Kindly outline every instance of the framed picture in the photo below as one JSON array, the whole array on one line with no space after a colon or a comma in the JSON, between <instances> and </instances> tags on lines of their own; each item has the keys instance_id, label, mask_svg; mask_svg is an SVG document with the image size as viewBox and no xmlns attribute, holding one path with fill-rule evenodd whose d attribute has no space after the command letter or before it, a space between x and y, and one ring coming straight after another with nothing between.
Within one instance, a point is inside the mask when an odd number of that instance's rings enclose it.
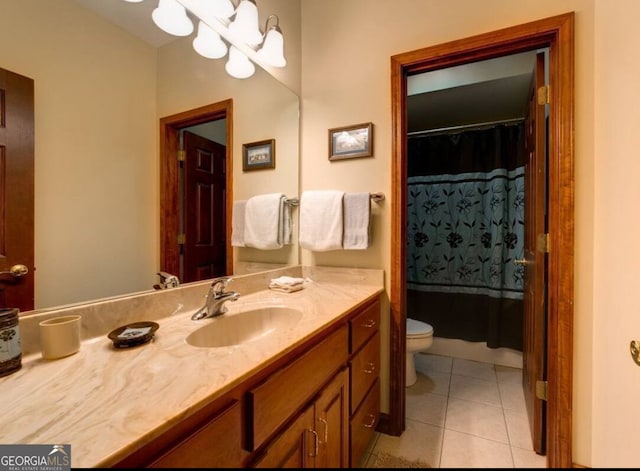
<instances>
[{"instance_id":1,"label":"framed picture","mask_svg":"<svg viewBox=\"0 0 640 471\"><path fill-rule=\"evenodd\" d=\"M369 157L373 155L373 125L371 122L338 128L329 129L329 160L335 160L365 157Z\"/></svg>"},{"instance_id":2,"label":"framed picture","mask_svg":"<svg viewBox=\"0 0 640 471\"><path fill-rule=\"evenodd\" d=\"M271 168L275 168L275 138L251 143L243 144L243 171Z\"/></svg>"}]
</instances>

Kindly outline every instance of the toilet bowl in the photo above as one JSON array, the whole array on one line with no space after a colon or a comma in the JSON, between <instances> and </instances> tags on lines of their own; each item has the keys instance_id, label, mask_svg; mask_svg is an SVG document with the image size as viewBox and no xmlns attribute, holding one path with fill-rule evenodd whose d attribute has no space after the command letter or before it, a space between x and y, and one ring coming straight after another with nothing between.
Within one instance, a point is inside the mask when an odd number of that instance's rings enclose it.
<instances>
[{"instance_id":1,"label":"toilet bowl","mask_svg":"<svg viewBox=\"0 0 640 471\"><path fill-rule=\"evenodd\" d=\"M432 345L433 339L433 327L426 323L411 318L407 318L406 323L406 387L413 385L416 381L415 360L415 353L427 350Z\"/></svg>"}]
</instances>

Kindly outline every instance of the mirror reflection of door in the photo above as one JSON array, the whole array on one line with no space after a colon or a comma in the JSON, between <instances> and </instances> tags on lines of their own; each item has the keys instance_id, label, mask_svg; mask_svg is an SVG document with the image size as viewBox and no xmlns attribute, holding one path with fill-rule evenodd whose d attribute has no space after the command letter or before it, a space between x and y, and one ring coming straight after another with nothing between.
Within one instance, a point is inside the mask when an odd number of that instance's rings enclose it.
<instances>
[{"instance_id":1,"label":"mirror reflection of door","mask_svg":"<svg viewBox=\"0 0 640 471\"><path fill-rule=\"evenodd\" d=\"M182 133L182 142L184 152L182 198L182 215L184 236L182 247L181 282L198 281L224 275L226 272L226 146L185 129ZM220 127L224 136L226 126L223 119L209 124ZM204 125L186 129L201 130Z\"/></svg>"},{"instance_id":2,"label":"mirror reflection of door","mask_svg":"<svg viewBox=\"0 0 640 471\"><path fill-rule=\"evenodd\" d=\"M34 84L34 80L0 68L0 307L19 308L22 312L34 309Z\"/></svg>"}]
</instances>

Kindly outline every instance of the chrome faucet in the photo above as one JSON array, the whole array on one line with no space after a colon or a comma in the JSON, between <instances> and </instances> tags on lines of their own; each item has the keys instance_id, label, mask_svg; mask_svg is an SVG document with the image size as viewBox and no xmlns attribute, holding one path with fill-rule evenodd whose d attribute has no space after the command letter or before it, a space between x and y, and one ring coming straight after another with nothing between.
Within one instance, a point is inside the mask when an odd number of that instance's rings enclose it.
<instances>
[{"instance_id":1,"label":"chrome faucet","mask_svg":"<svg viewBox=\"0 0 640 471\"><path fill-rule=\"evenodd\" d=\"M214 279L207 295L205 305L196 311L191 318L193 320L199 320L205 318L213 317L221 315L227 312L226 301L235 301L239 298L240 294L234 291L225 291L226 287L233 279L229 277L219 277Z\"/></svg>"},{"instance_id":2,"label":"chrome faucet","mask_svg":"<svg viewBox=\"0 0 640 471\"><path fill-rule=\"evenodd\" d=\"M160 284L154 286L154 288L159 289L167 289L179 287L180 283L178 277L163 271L161 271L156 274L160 277Z\"/></svg>"}]
</instances>

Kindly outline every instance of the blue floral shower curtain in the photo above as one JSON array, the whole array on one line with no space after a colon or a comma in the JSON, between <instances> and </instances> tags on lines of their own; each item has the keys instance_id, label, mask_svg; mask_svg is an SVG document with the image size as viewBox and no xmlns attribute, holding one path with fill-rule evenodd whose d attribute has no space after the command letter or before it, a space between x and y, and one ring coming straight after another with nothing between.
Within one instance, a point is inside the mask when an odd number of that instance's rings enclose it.
<instances>
[{"instance_id":1,"label":"blue floral shower curtain","mask_svg":"<svg viewBox=\"0 0 640 471\"><path fill-rule=\"evenodd\" d=\"M522 350L522 323L523 267L515 264L515 260L524 256L524 151L523 130L521 125L499 125L492 128L453 134L430 135L409 139L408 198L407 302L408 316L433 324L436 336L486 342L489 347L508 347Z\"/></svg>"}]
</instances>

